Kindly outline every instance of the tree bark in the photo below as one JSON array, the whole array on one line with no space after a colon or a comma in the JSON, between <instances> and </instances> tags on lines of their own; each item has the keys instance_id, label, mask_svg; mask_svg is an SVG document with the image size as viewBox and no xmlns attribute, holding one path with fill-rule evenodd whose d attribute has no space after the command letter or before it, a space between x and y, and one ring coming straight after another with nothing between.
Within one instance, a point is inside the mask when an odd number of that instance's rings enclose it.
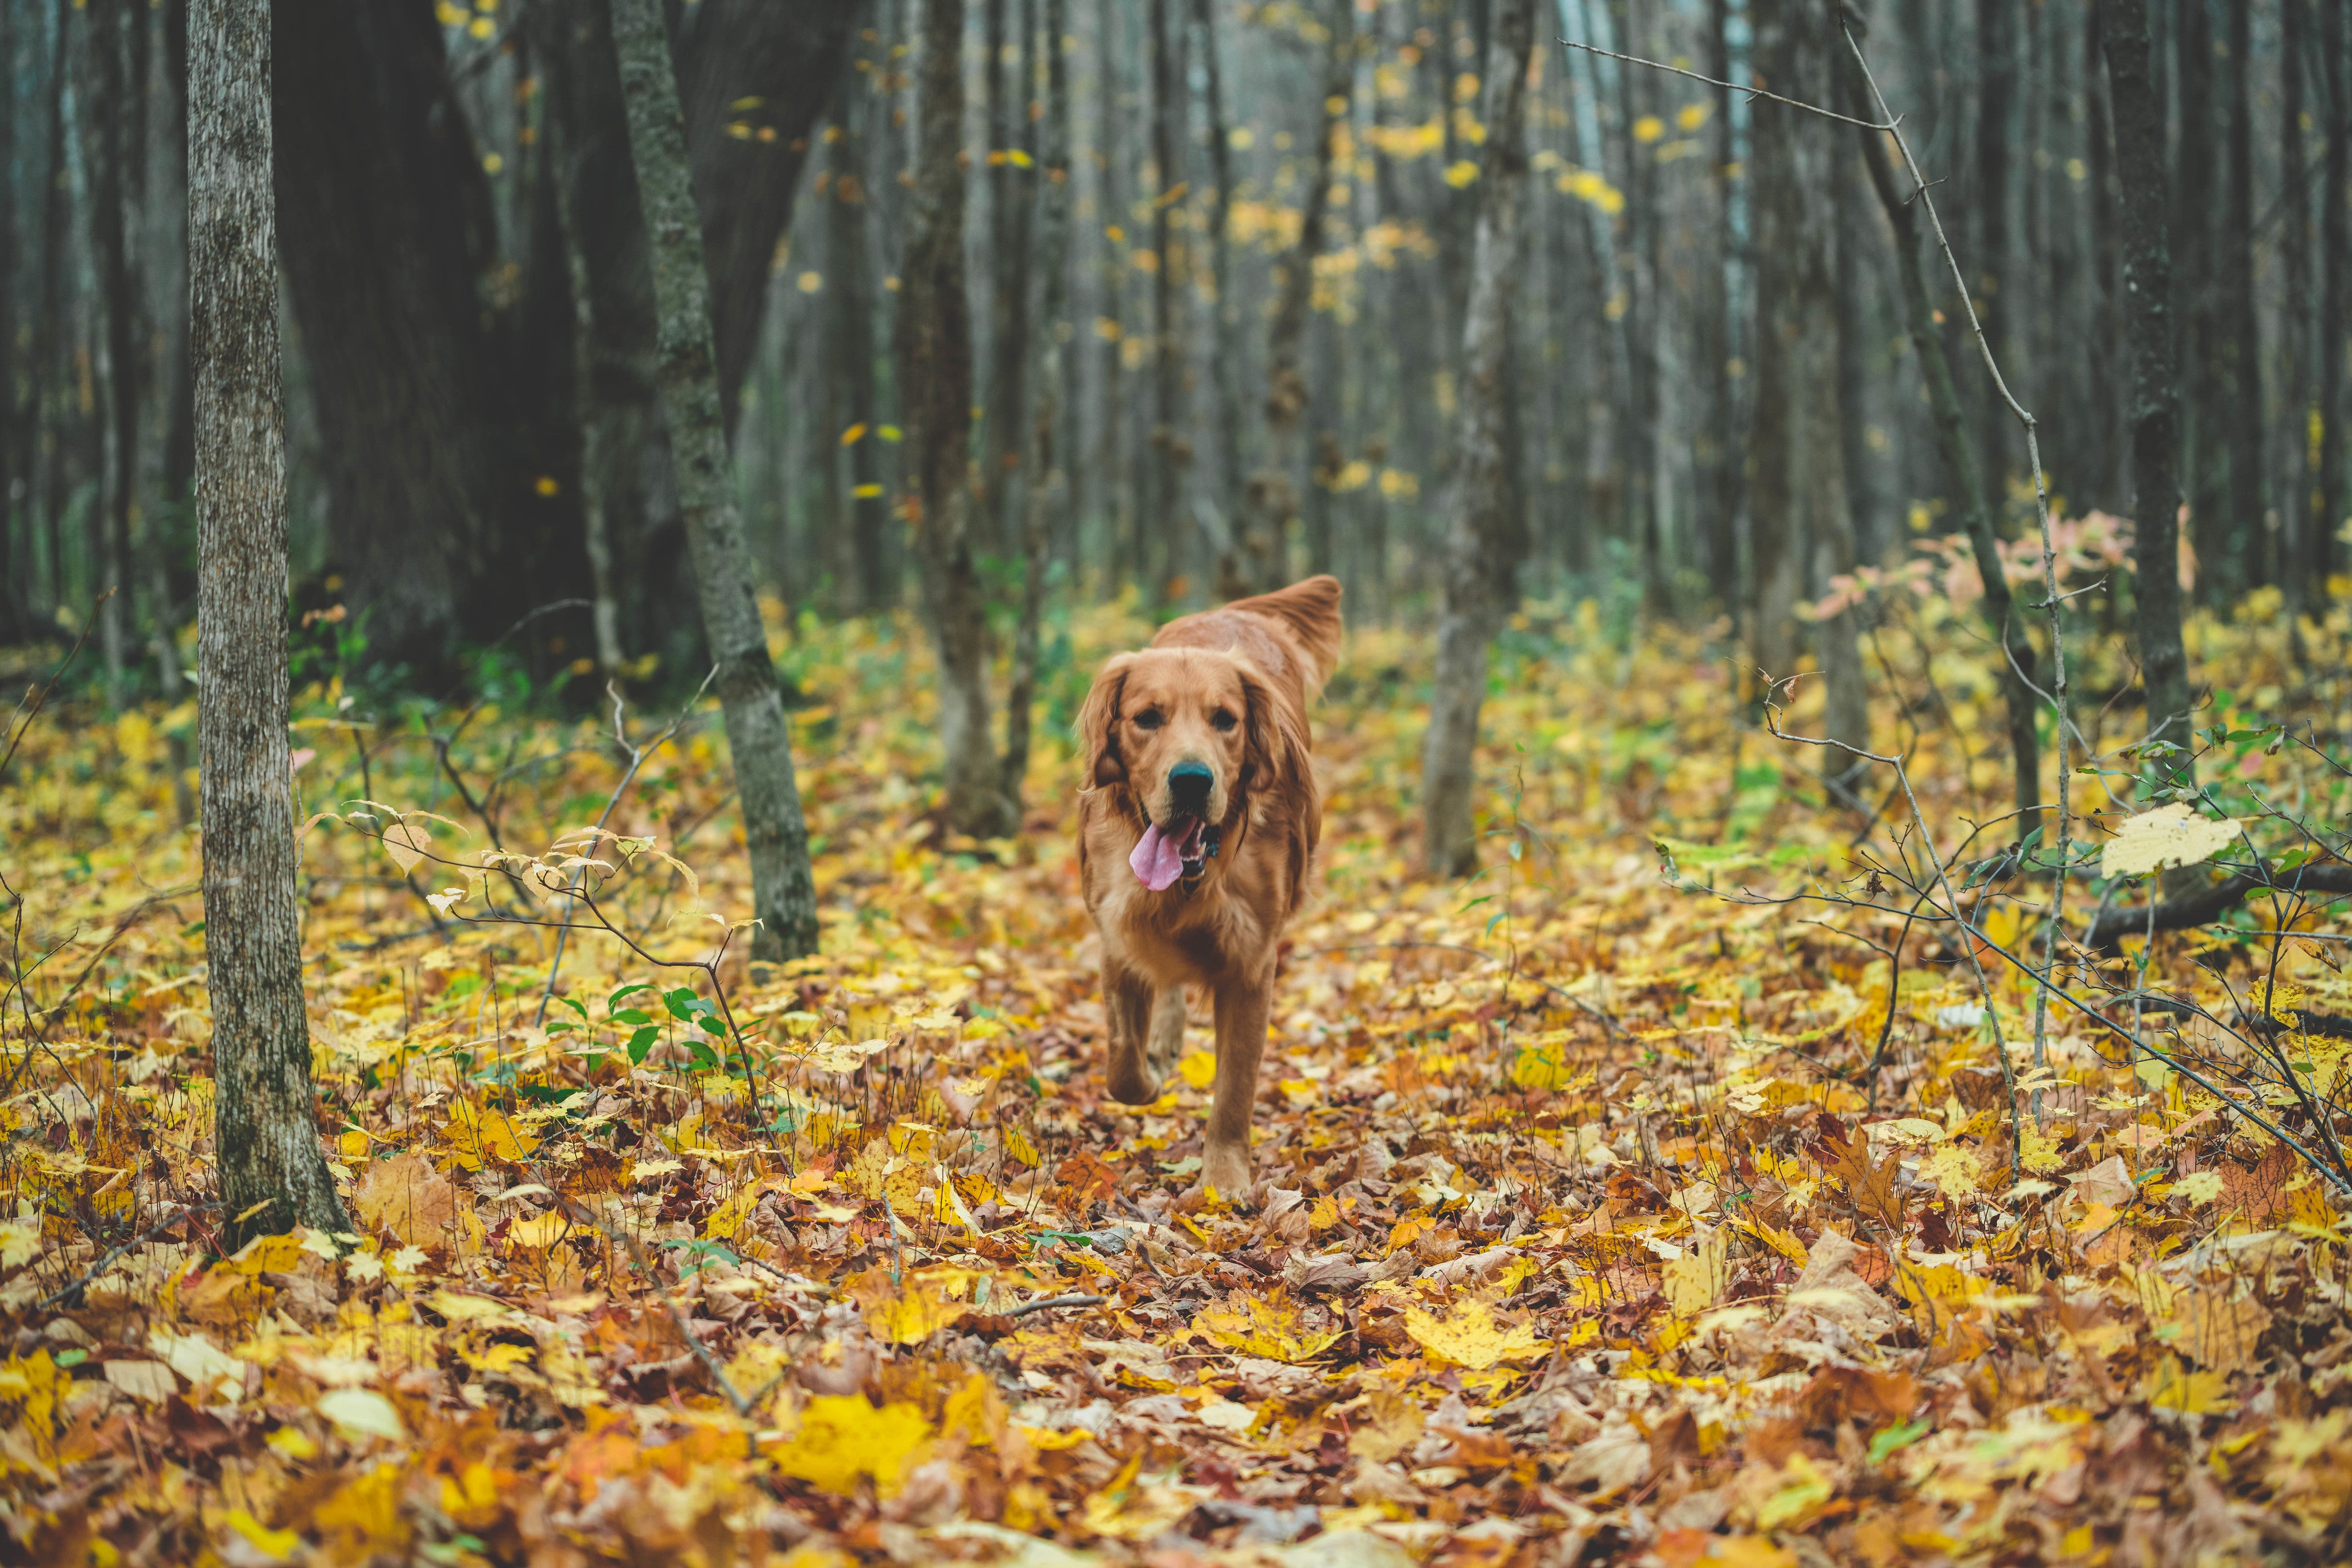
<instances>
[{"instance_id":1,"label":"tree bark","mask_svg":"<svg viewBox=\"0 0 2352 1568\"><path fill-rule=\"evenodd\" d=\"M90 190L87 212L106 361L102 386L105 465L99 498L100 590L109 595L100 610L100 636L110 702L118 706L125 700L131 601L128 560L136 493L140 382L135 282L131 268L125 221L125 174L131 155L128 141L129 96L125 90L122 0L92 0L85 10L86 91L78 97Z\"/></svg>"},{"instance_id":2,"label":"tree bark","mask_svg":"<svg viewBox=\"0 0 2352 1568\"><path fill-rule=\"evenodd\" d=\"M2035 701L2030 682L2038 681L2036 651L2015 610L1964 408L1944 348L1921 260L1917 203L1899 186L1882 132L1865 130L1858 132L1867 174L1892 230L1897 280L1905 318L1927 393L1937 451L1984 586L1981 611L1988 629L2003 652L2000 678L2011 760L2018 840L2022 842L2040 824L2039 758ZM1843 109L1858 119L1869 99L1849 53L1840 50Z\"/></svg>"},{"instance_id":3,"label":"tree bark","mask_svg":"<svg viewBox=\"0 0 2352 1568\"><path fill-rule=\"evenodd\" d=\"M1325 16L1330 34L1322 91L1312 109L1317 120L1315 163L1302 199L1299 235L1281 264L1269 336L1264 465L1249 484L1249 521L1232 562L1220 568L1220 591L1228 597L1269 591L1279 587L1290 524L1299 515L1306 463L1304 418L1309 393L1299 362L1313 289L1314 260L1319 253L1338 138L1351 91L1354 70L1353 0L1333 0ZM1340 112L1331 110L1332 99L1339 100Z\"/></svg>"},{"instance_id":4,"label":"tree bark","mask_svg":"<svg viewBox=\"0 0 2352 1568\"><path fill-rule=\"evenodd\" d=\"M834 384L841 390L846 425L825 432L827 440L839 441L854 427L864 431L847 448L851 488L846 516L839 519L850 533L858 609L868 613L888 610L898 602L897 556L881 476L879 423L866 227L868 217L859 135L848 106L862 78L854 75L844 78L835 99L828 216L831 282L827 291Z\"/></svg>"},{"instance_id":5,"label":"tree bark","mask_svg":"<svg viewBox=\"0 0 2352 1568\"><path fill-rule=\"evenodd\" d=\"M2013 0L1975 0L1976 47L1979 86L1973 152L1976 179L1977 246L1973 281L1983 329L2005 363L2011 362L2011 319L2024 308L2003 298L2003 285L2011 280L2011 127L2017 74L2018 25ZM1978 378L1978 448L1985 460L1992 503L1998 507L2005 497L2010 415L1989 375Z\"/></svg>"},{"instance_id":6,"label":"tree bark","mask_svg":"<svg viewBox=\"0 0 2352 1568\"><path fill-rule=\"evenodd\" d=\"M1065 0L1045 0L1048 80L1041 160L1036 170L1041 193L1038 249L1045 272L1041 325L1034 349L1037 361L1023 540L1024 579L1007 702L1006 744L1002 768L1005 792L1017 812L1024 791L1039 666L1040 632L1056 497L1066 497L1068 489L1057 471L1057 438L1065 382L1063 329L1066 313L1070 191L1069 96L1066 57L1059 44L1065 28Z\"/></svg>"},{"instance_id":7,"label":"tree bark","mask_svg":"<svg viewBox=\"0 0 2352 1568\"><path fill-rule=\"evenodd\" d=\"M348 1229L319 1134L301 973L301 921L293 827L285 620L287 523L271 162L270 28L266 0L195 0L191 27L192 304L197 396L203 869L208 986L212 1000L216 1150L227 1244L301 1224L330 1231Z\"/></svg>"},{"instance_id":8,"label":"tree bark","mask_svg":"<svg viewBox=\"0 0 2352 1568\"><path fill-rule=\"evenodd\" d=\"M988 455L982 470L991 537L1008 551L1019 542L1024 524L1015 514L1027 429L1024 381L1032 347L1029 320L1031 216L1035 179L1034 136L1027 112L1035 65L1032 0L1021 0L1022 40L1017 72L1004 68L1006 0L987 0L984 35L990 42L986 68L992 308L990 349L993 364L989 392L983 406ZM1031 158L1026 168L1014 159L1015 152Z\"/></svg>"},{"instance_id":9,"label":"tree bark","mask_svg":"<svg viewBox=\"0 0 2352 1568\"><path fill-rule=\"evenodd\" d=\"M2208 0L2177 0L2169 14L2178 114L2171 232L2172 323L2176 376L2175 430L2176 476L2189 508L2189 524L2200 563L2199 582L2212 593L2226 569L2229 548L2223 465L2215 434L2222 418L2214 375L2217 345L2215 217L2221 204L2214 162L2221 137L2215 110L2213 42Z\"/></svg>"},{"instance_id":10,"label":"tree bark","mask_svg":"<svg viewBox=\"0 0 2352 1568\"><path fill-rule=\"evenodd\" d=\"M1523 142L1528 69L1534 31L1535 0L1505 0L1483 67L1486 139L1480 170L1469 293L1465 310L1462 385L1450 519L1444 551L1444 602L1430 720L1423 754L1424 852L1431 875L1466 876L1476 869L1475 747L1492 636L1516 597L1517 569L1525 552L1524 520L1511 508L1504 428L1511 322L1520 267L1519 240L1528 159Z\"/></svg>"},{"instance_id":11,"label":"tree bark","mask_svg":"<svg viewBox=\"0 0 2352 1568\"><path fill-rule=\"evenodd\" d=\"M684 123L658 0L610 0L610 12L647 237L658 323L658 388L669 436L679 503L698 584L704 628L714 657L753 881L755 915L761 924L752 941L752 956L772 959L803 956L817 949L818 925L806 834L791 758L789 729L753 591L753 572L729 473L727 431L721 422L701 227L691 186Z\"/></svg>"},{"instance_id":12,"label":"tree bark","mask_svg":"<svg viewBox=\"0 0 2352 1568\"><path fill-rule=\"evenodd\" d=\"M974 559L968 478L972 358L964 264L966 181L961 162L964 93L961 65L964 24L964 0L926 0L919 70L919 148L898 321L899 378L906 402L906 442L915 471L918 550L925 606L939 664L940 727L944 753L944 814L951 829L980 838L1003 833L1014 825L990 723L989 651L985 591Z\"/></svg>"},{"instance_id":13,"label":"tree bark","mask_svg":"<svg viewBox=\"0 0 2352 1568\"><path fill-rule=\"evenodd\" d=\"M2165 120L2149 37L2147 0L2102 0L2122 200L2124 289L2131 366L2130 393L2135 541L2136 638L2146 699L2147 737L2179 748L2176 758L2155 759L2148 775L2157 783L2193 779L2193 725L2179 585L2174 372L2165 152Z\"/></svg>"},{"instance_id":14,"label":"tree bark","mask_svg":"<svg viewBox=\"0 0 2352 1568\"><path fill-rule=\"evenodd\" d=\"M2309 349L2312 310L2308 159L2304 121L2305 73L2309 61L2308 21L2304 0L2281 0L2282 66L2280 175L2283 224L2279 243L2284 275L2281 309L2279 402L2286 415L2279 431L2274 489L2280 517L2276 575L2298 654L2305 649L2299 622L2315 600L2308 570L2312 484L2308 469Z\"/></svg>"},{"instance_id":15,"label":"tree bark","mask_svg":"<svg viewBox=\"0 0 2352 1568\"><path fill-rule=\"evenodd\" d=\"M1215 504L1225 535L1239 525L1244 456L1240 385L1243 354L1240 340L1241 309L1234 267L1231 224L1234 176L1222 69L1222 54L1214 0L1193 0L1193 26L1201 40L1210 171L1214 186L1209 218L1213 298L1209 361L1213 404L1211 433L1216 454L1219 486Z\"/></svg>"},{"instance_id":16,"label":"tree bark","mask_svg":"<svg viewBox=\"0 0 2352 1568\"><path fill-rule=\"evenodd\" d=\"M2263 394L2254 261L2253 92L2252 79L2251 0L2224 0L2228 7L2230 110L2227 150L2226 212L2221 228L2220 296L2212 353L2217 399L2213 413L2227 447L2227 513L2216 528L2220 550L2213 563L2219 591L2233 599L2256 582L2273 580L2269 567L2263 499Z\"/></svg>"},{"instance_id":17,"label":"tree bark","mask_svg":"<svg viewBox=\"0 0 2352 1568\"><path fill-rule=\"evenodd\" d=\"M2352 303L2352 62L2347 62L2347 21L2341 4L2323 3L2318 7L2321 18L2320 68L2328 85L2326 131L2320 229L2323 274L2318 329L2321 436L2318 462L2318 517L2312 531L2308 570L2313 582L2323 587L2337 568L2336 533L2347 520L2347 442L2345 438L2347 305Z\"/></svg>"},{"instance_id":18,"label":"tree bark","mask_svg":"<svg viewBox=\"0 0 2352 1568\"><path fill-rule=\"evenodd\" d=\"M1119 80L1123 55L1117 46L1117 0L1097 0L1096 49L1097 80L1098 188L1104 214L1098 334L1101 339L1098 447L1092 467L1096 475L1096 508L1104 521L1106 582L1114 584L1133 563L1134 503L1123 444L1127 423L1124 353L1126 330L1123 305L1126 263L1124 227L1129 216L1121 183Z\"/></svg>"},{"instance_id":19,"label":"tree bark","mask_svg":"<svg viewBox=\"0 0 2352 1568\"><path fill-rule=\"evenodd\" d=\"M56 0L47 91L45 171L42 187L40 308L35 319L27 402L19 468L30 478L38 471L37 507L46 540L49 581L48 620L65 604L69 591L65 561L64 533L66 441L59 380L60 332L65 308L65 241L68 225L65 105L71 0ZM28 511L37 502L28 495Z\"/></svg>"},{"instance_id":20,"label":"tree bark","mask_svg":"<svg viewBox=\"0 0 2352 1568\"><path fill-rule=\"evenodd\" d=\"M1157 597L1163 602L1184 597L1195 596L1193 530L1182 511L1183 472L1191 455L1185 393L1186 344L1180 328L1179 289L1190 263L1175 220L1185 185L1185 29L1181 16L1171 27L1169 11L1171 0L1148 0L1151 31L1152 144L1157 189L1153 207L1153 326L1154 423L1150 438L1152 489L1144 528L1163 550Z\"/></svg>"}]
</instances>

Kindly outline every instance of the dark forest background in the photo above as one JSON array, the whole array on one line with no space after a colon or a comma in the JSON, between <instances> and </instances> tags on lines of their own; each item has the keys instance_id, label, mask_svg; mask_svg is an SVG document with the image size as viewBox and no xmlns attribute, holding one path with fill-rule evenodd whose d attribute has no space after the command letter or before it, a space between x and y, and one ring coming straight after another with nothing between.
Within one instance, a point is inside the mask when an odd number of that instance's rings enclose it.
<instances>
[{"instance_id":1,"label":"dark forest background","mask_svg":"<svg viewBox=\"0 0 2352 1568\"><path fill-rule=\"evenodd\" d=\"M1176 606L1314 569L1339 573L1358 620L1432 612L1470 275L1490 0L1069 0L1061 37L1046 36L1045 0L972 0L963 25L972 535L982 571L1018 575L1020 519L1045 485L1055 591ZM654 377L656 317L606 8L561 0L351 0L275 7L274 85L298 611L325 612L369 663L429 682L535 605L572 599L507 644L542 680L576 666L692 680L701 636ZM1830 30L1794 0L1566 0L1539 7L1525 123L1529 171L1503 445L1525 594L1566 592L1722 629L1778 670L1808 633L1792 602L1959 522L1899 297L1893 236L1852 137L1815 143L1800 178L1776 177L1746 93L1565 47L1560 38L1745 85L1834 96ZM110 586L96 641L114 695L175 688L194 596L185 245L185 0L0 2L0 492L8 497L0 634L16 642L70 634ZM770 587L794 613L887 611L916 597L898 313L914 180L922 6L907 0L702 0L667 9L707 254L719 381L742 513ZM2352 137L2344 7L2320 0L2153 0L2178 374L2177 470L2197 602L2221 607L2267 585L2311 609L2346 556L2347 194ZM2133 511L2118 158L2099 5L2078 0L1883 0L1852 14L1927 177L1995 352L2040 434L2061 517ZM1982 373L1948 274L1927 276L2000 530L2033 531L2024 438ZM1055 473L1035 472L1026 419L1044 342L1061 355ZM1040 221L1050 136L1070 147L1067 226ZM1778 310L1774 290L1829 279L1818 314ZM1302 257L1313 270L1303 319L1281 308ZM1045 68L1057 49L1067 76L1057 112Z\"/></svg>"}]
</instances>

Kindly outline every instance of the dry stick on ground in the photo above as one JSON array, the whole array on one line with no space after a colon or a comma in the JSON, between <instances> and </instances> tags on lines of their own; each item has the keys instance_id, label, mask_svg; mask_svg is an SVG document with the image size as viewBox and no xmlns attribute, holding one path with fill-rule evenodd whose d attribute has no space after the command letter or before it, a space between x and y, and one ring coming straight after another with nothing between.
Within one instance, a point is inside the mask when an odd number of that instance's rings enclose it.
<instances>
[{"instance_id":1,"label":"dry stick on ground","mask_svg":"<svg viewBox=\"0 0 2352 1568\"><path fill-rule=\"evenodd\" d=\"M31 726L56 691L65 673L86 643L98 619L97 610L115 591L110 588L100 595L75 643L51 674L47 681L37 688L29 688L11 718L12 730L6 750L0 753L0 777L4 777L6 768Z\"/></svg>"}]
</instances>

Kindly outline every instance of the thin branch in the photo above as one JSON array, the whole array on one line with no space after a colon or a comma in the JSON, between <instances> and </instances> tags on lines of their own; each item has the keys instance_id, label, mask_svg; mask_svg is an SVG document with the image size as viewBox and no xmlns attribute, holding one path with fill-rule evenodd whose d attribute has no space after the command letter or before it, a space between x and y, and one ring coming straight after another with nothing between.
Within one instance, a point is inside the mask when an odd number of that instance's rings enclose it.
<instances>
[{"instance_id":1,"label":"thin branch","mask_svg":"<svg viewBox=\"0 0 2352 1568\"><path fill-rule=\"evenodd\" d=\"M1688 69L1649 59L1620 54L1588 44L1563 38L1558 40L1562 46L1630 64L1666 72L1717 88L1746 94L1750 102L1760 98L1830 120L1868 130L1892 132L1896 128L1893 122L1881 123L1857 119L1802 101L1786 98L1754 86L1722 81Z\"/></svg>"}]
</instances>

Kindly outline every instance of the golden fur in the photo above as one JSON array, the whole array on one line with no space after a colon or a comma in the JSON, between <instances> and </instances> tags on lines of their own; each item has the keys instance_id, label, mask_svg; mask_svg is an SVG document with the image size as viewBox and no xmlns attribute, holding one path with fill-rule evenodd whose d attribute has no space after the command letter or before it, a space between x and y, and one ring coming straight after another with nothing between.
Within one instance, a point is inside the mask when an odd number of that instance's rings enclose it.
<instances>
[{"instance_id":1,"label":"golden fur","mask_svg":"<svg viewBox=\"0 0 2352 1568\"><path fill-rule=\"evenodd\" d=\"M1321 822L1306 710L1336 667L1341 637L1340 584L1320 575L1279 591L1170 622L1146 651L1115 655L1099 671L1078 717L1087 778L1080 806L1079 856L1084 899L1103 939L1103 984L1109 1020L1109 1089L1122 1102L1152 1103L1181 1043L1185 985L1202 988L1215 1008L1216 1070L1202 1182L1234 1197L1248 1190L1250 1118L1281 934L1306 894ZM1217 847L1177 884L1154 893L1129 864L1150 828L1197 819L1216 825ZM1203 810L1180 812L1170 771L1181 763L1204 766L1210 776Z\"/></svg>"}]
</instances>

